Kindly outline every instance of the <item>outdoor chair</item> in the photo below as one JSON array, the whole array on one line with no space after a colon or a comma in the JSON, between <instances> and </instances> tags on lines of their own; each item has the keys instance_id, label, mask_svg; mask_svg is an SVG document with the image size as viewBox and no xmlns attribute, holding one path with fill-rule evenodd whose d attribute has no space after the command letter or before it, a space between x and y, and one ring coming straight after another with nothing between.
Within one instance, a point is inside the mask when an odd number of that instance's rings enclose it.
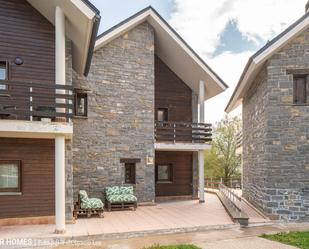
<instances>
[{"instance_id":1,"label":"outdoor chair","mask_svg":"<svg viewBox=\"0 0 309 249\"><path fill-rule=\"evenodd\" d=\"M88 218L92 216L90 215L99 215L99 217L104 217L103 213L104 211L104 205L102 201L98 198L88 198L87 192L84 190L80 190L78 196L78 200L75 205L73 214L76 219L79 215L86 215Z\"/></svg>"},{"instance_id":2,"label":"outdoor chair","mask_svg":"<svg viewBox=\"0 0 309 249\"><path fill-rule=\"evenodd\" d=\"M137 205L137 198L134 194L133 191L133 187L131 186L126 187L126 186L116 186L112 187L107 187L105 193L106 200L108 212L109 211L117 209L124 209L131 208L136 211Z\"/></svg>"}]
</instances>

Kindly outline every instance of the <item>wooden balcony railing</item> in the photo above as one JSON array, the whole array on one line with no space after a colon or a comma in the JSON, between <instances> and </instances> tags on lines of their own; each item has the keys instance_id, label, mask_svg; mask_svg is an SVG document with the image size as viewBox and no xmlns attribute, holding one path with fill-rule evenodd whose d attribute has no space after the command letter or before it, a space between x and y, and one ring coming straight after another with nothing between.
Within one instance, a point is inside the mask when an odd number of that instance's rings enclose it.
<instances>
[{"instance_id":1,"label":"wooden balcony railing","mask_svg":"<svg viewBox=\"0 0 309 249\"><path fill-rule=\"evenodd\" d=\"M41 120L44 118L48 118L52 121L67 121L72 117L73 103L73 90L72 86L43 83L38 83L15 81L7 80L9 81L0 81L0 119L5 119L28 120L32 121Z\"/></svg>"},{"instance_id":2,"label":"wooden balcony railing","mask_svg":"<svg viewBox=\"0 0 309 249\"><path fill-rule=\"evenodd\" d=\"M242 138L243 140L242 136L242 132L240 130L238 133L237 131L236 138L236 148L240 148L242 145Z\"/></svg>"},{"instance_id":3,"label":"wooden balcony railing","mask_svg":"<svg viewBox=\"0 0 309 249\"><path fill-rule=\"evenodd\" d=\"M199 123L195 123L173 122L165 122L155 121L155 140L158 142L172 142L177 143L175 142L194 143L204 143L212 141L212 131L211 124Z\"/></svg>"}]
</instances>

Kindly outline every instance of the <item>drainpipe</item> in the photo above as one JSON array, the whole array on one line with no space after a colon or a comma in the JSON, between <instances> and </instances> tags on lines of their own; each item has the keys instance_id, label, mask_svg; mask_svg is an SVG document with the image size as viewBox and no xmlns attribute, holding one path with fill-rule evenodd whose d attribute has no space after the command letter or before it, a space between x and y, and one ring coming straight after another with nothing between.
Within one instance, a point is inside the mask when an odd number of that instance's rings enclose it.
<instances>
[{"instance_id":1,"label":"drainpipe","mask_svg":"<svg viewBox=\"0 0 309 249\"><path fill-rule=\"evenodd\" d=\"M65 135L56 135L55 140L55 214L56 222L55 233L65 233ZM65 69L65 18L64 14L62 10L59 6L56 6L55 13L55 48L56 52L55 57L56 73L55 71L56 84L60 84L65 85L66 80Z\"/></svg>"}]
</instances>

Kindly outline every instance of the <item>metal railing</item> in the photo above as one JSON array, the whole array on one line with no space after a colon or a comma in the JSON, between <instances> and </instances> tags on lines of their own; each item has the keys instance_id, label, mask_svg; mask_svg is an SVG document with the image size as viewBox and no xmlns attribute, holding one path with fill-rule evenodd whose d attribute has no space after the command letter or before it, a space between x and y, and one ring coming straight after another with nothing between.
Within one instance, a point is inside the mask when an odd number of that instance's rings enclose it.
<instances>
[{"instance_id":1,"label":"metal railing","mask_svg":"<svg viewBox=\"0 0 309 249\"><path fill-rule=\"evenodd\" d=\"M219 191L226 199L235 209L237 211L241 213L242 209L242 198L235 193L233 191L223 184L220 183L219 186Z\"/></svg>"},{"instance_id":2,"label":"metal railing","mask_svg":"<svg viewBox=\"0 0 309 249\"><path fill-rule=\"evenodd\" d=\"M156 141L161 142L172 142L176 143L176 142L199 143L204 143L212 141L212 131L211 124L199 123L172 122L165 122L155 121L155 137Z\"/></svg>"},{"instance_id":3,"label":"metal railing","mask_svg":"<svg viewBox=\"0 0 309 249\"><path fill-rule=\"evenodd\" d=\"M68 121L72 117L73 109L73 101L74 99L72 86L68 85L62 85L46 83L20 82L22 81L3 80L5 81L0 81L0 119L30 120L30 121L41 120L44 118L48 118L52 121Z\"/></svg>"}]
</instances>

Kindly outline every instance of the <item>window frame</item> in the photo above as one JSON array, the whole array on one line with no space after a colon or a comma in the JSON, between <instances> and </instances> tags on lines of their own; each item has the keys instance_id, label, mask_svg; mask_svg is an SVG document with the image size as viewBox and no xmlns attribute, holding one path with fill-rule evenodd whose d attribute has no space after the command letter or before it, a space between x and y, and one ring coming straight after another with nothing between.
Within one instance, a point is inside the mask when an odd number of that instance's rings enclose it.
<instances>
[{"instance_id":1,"label":"window frame","mask_svg":"<svg viewBox=\"0 0 309 249\"><path fill-rule=\"evenodd\" d=\"M169 110L168 108L160 107L158 109L157 107L156 114L156 120L160 122L168 122L169 118ZM164 119L166 119L162 121L158 120L158 115L159 117L158 112L160 111L164 111Z\"/></svg>"},{"instance_id":2,"label":"window frame","mask_svg":"<svg viewBox=\"0 0 309 249\"><path fill-rule=\"evenodd\" d=\"M308 82L307 81L308 75L304 74L294 74L293 77L293 104L296 105L304 105L308 104L307 97L307 87ZM299 102L299 101L297 93L298 93L297 80L300 80L298 79L303 79L304 84L303 88L304 87L303 91L304 93L304 100L303 102Z\"/></svg>"},{"instance_id":3,"label":"window frame","mask_svg":"<svg viewBox=\"0 0 309 249\"><path fill-rule=\"evenodd\" d=\"M6 164L13 163L17 165L18 167L18 187L16 188L0 188L0 193L20 193L22 190L22 164L21 160L0 160L0 168L2 164Z\"/></svg>"},{"instance_id":4,"label":"window frame","mask_svg":"<svg viewBox=\"0 0 309 249\"><path fill-rule=\"evenodd\" d=\"M134 162L125 162L124 165L124 183L127 184L136 184L136 163ZM128 180L127 179L127 167L130 167L130 176ZM133 175L132 173L133 171Z\"/></svg>"},{"instance_id":5,"label":"window frame","mask_svg":"<svg viewBox=\"0 0 309 249\"><path fill-rule=\"evenodd\" d=\"M88 117L88 96L87 92L81 91L75 91L74 98L74 116L79 117ZM83 115L79 114L78 113L78 100L79 96L83 96L80 98L84 98L85 99L84 108L84 113Z\"/></svg>"},{"instance_id":6,"label":"window frame","mask_svg":"<svg viewBox=\"0 0 309 249\"><path fill-rule=\"evenodd\" d=\"M173 164L169 163L163 164L165 163L158 163L160 164L156 164L155 173L155 177L156 183L173 183L174 179L173 176L174 178L174 172L173 168L174 170ZM168 179L158 179L158 175L159 167L161 166L168 166L169 168L169 175Z\"/></svg>"}]
</instances>

